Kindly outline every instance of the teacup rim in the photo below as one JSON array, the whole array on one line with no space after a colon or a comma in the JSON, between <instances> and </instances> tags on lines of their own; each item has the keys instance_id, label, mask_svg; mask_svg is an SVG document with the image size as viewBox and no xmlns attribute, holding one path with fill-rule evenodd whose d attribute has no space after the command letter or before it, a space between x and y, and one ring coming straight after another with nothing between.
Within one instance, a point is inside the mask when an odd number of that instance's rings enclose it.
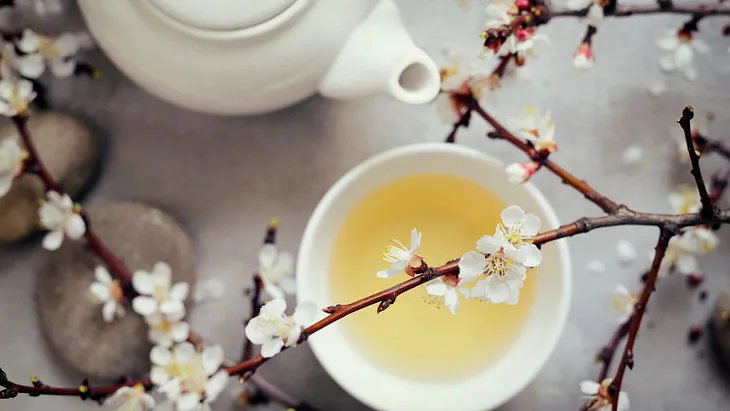
<instances>
[{"instance_id":1,"label":"teacup rim","mask_svg":"<svg viewBox=\"0 0 730 411\"><path fill-rule=\"evenodd\" d=\"M309 220L303 234L297 263L297 267L308 267L312 249L312 243L318 227L326 216L327 211L333 206L344 191L366 173L381 164L399 157L424 154L453 154L476 158L489 167L505 167L500 160L486 153L462 145L439 143L416 143L394 148L377 154L365 160L348 171L335 182L319 202ZM563 331L566 327L572 293L572 264L566 239L555 241L560 262L561 291L564 297L558 304L557 319L551 328L553 332L544 340L542 345L548 348L545 353L524 376L519 383L514 384L498 399L485 402L484 406L492 409L501 406L522 392L537 376L554 352ZM331 360L324 359L329 354L320 349L317 338L310 338L309 343L313 352L321 365L337 382L343 389L355 398L369 406L380 409L386 405L380 400L376 401L369 396L363 394L362 390L338 379ZM534 201L545 217L548 228L558 228L559 220L553 208L541 192L529 182L520 185ZM307 279L297 274L297 290L305 290ZM382 371L384 375L391 374L386 371ZM355 364L347 364L351 369Z\"/></svg>"}]
</instances>

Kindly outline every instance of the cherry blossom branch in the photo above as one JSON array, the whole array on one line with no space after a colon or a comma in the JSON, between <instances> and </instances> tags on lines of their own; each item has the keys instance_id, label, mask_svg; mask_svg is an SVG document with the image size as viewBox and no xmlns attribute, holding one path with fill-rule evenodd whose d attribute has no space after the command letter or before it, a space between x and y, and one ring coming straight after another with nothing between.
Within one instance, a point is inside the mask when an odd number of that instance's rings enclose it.
<instances>
[{"instance_id":1,"label":"cherry blossom branch","mask_svg":"<svg viewBox=\"0 0 730 411\"><path fill-rule=\"evenodd\" d=\"M670 240L675 233L667 230L661 230L655 249L655 253L649 273L647 281L642 290L637 303L635 305L633 317L622 357L616 375L609 388L609 395L613 398L612 407L613 411L618 411L618 397L620 393L624 375L627 367L633 369L634 361L633 349L645 310L651 294L655 291L655 287L661 263L663 259Z\"/></svg>"},{"instance_id":2,"label":"cherry blossom branch","mask_svg":"<svg viewBox=\"0 0 730 411\"><path fill-rule=\"evenodd\" d=\"M702 206L701 213L705 216L711 216L714 212L712 201L705 185L699 163L699 156L695 149L692 137L691 121L694 116L694 110L690 105L683 109L682 115L679 119L678 122L683 130L691 164L691 173L695 180L699 193Z\"/></svg>"},{"instance_id":3,"label":"cherry blossom branch","mask_svg":"<svg viewBox=\"0 0 730 411\"><path fill-rule=\"evenodd\" d=\"M624 322L616 329L608 343L603 347L597 356L597 360L602 364L597 381L600 382L607 378L610 367L619 344L626 336L628 334L634 317L632 316Z\"/></svg>"},{"instance_id":4,"label":"cherry blossom branch","mask_svg":"<svg viewBox=\"0 0 730 411\"><path fill-rule=\"evenodd\" d=\"M24 145L29 155L26 161L26 167L25 171L37 175L44 185L45 191L54 191L62 195L65 193L48 171L41 160L31 136L28 127L28 116L14 116L12 119ZM84 235L91 249L116 275L127 287L133 294L132 288L128 286L131 282L132 275L126 267L106 246L99 238L92 228L90 219L87 213L83 209L79 212L86 224L86 230Z\"/></svg>"},{"instance_id":5,"label":"cherry blossom branch","mask_svg":"<svg viewBox=\"0 0 730 411\"><path fill-rule=\"evenodd\" d=\"M541 154L529 143L523 141L515 136L485 111L475 99L471 98L470 105L475 112L479 115L496 130L496 133L490 133L489 136L496 139L502 139L507 141L525 153L533 161L548 169L562 179L563 183L571 186L585 196L585 198L597 205L605 212L610 214L615 212L619 209L619 205L601 194L592 187L584 180L579 179Z\"/></svg>"},{"instance_id":6,"label":"cherry blossom branch","mask_svg":"<svg viewBox=\"0 0 730 411\"><path fill-rule=\"evenodd\" d=\"M688 14L704 16L719 15L730 15L730 7L724 4L719 3L675 5L670 1L654 5L631 5L619 4L614 11L605 11L606 16L625 17L639 15L665 13L674 14ZM588 15L588 8L581 10L574 10L561 6L551 6L545 18L548 20L555 17L583 17Z\"/></svg>"}]
</instances>

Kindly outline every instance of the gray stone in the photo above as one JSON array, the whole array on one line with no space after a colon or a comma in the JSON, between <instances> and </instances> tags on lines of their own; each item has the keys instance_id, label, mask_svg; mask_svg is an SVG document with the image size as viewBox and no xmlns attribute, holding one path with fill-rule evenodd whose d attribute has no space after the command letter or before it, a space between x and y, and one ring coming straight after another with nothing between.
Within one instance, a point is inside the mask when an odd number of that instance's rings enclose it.
<instances>
[{"instance_id":1,"label":"gray stone","mask_svg":"<svg viewBox=\"0 0 730 411\"><path fill-rule=\"evenodd\" d=\"M712 328L712 337L715 341L715 345L719 350L719 354L725 363L726 369L730 370L730 283L720 294L717 299L715 305L712 318L710 324Z\"/></svg>"},{"instance_id":2,"label":"gray stone","mask_svg":"<svg viewBox=\"0 0 730 411\"><path fill-rule=\"evenodd\" d=\"M40 157L49 172L60 185L75 200L87 186L94 175L99 159L98 145L89 128L75 118L55 112L43 112L31 115L29 122L29 130ZM9 193L0 199L0 243L10 243L21 239L38 229L37 220L38 200L43 197L44 190L43 183L34 175L25 175L17 179ZM10 137L20 139L13 124L0 129L0 140Z\"/></svg>"},{"instance_id":3,"label":"gray stone","mask_svg":"<svg viewBox=\"0 0 730 411\"><path fill-rule=\"evenodd\" d=\"M87 290L94 278L93 272L96 265L101 263L100 259L86 249L83 241L77 242L65 240L60 250L56 252L47 272L39 275L36 288L36 300L41 325L53 351L71 367L88 377L109 380L123 376L136 376L149 371L149 352L151 345L147 337L147 327L142 318L132 311L130 304L126 304L127 312L125 317L106 324L101 315L101 306L90 303ZM140 269L151 270L154 264L161 261L170 264L173 274L173 282L189 282L192 291L195 282L194 251L190 239L179 224L170 216L157 209L138 203L110 203L90 206L88 210L95 232L114 254L133 272Z\"/></svg>"}]
</instances>

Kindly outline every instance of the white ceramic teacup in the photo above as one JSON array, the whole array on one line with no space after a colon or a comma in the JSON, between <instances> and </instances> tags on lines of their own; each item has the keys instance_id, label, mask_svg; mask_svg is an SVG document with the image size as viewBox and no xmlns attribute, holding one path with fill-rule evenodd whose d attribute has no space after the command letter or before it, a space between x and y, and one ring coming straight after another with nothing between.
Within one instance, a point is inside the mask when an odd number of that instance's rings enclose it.
<instances>
[{"instance_id":1,"label":"white ceramic teacup","mask_svg":"<svg viewBox=\"0 0 730 411\"><path fill-rule=\"evenodd\" d=\"M316 356L328 373L351 395L373 408L386 411L433 410L483 411L498 407L515 396L534 379L554 349L566 321L571 294L571 270L567 242L560 240L542 246L543 260L538 273L527 280L536 282L535 296L526 322L518 337L503 357L477 374L460 379L440 382L411 380L382 370L369 362L348 340L337 322L311 336L309 342ZM305 231L299 253L297 273L298 297L300 301L312 301L323 307L348 301L333 301L329 288L328 273L334 241L345 218L364 197L383 184L412 174L441 173L468 179L495 193L508 205L514 204L542 218L542 231L558 227L558 220L553 210L539 191L529 184L516 185L509 183L503 165L497 160L473 149L452 144L426 143L402 147L377 155L352 169L331 188L317 206ZM398 309L397 304L389 309ZM434 265L444 263L428 262Z\"/></svg>"}]
</instances>

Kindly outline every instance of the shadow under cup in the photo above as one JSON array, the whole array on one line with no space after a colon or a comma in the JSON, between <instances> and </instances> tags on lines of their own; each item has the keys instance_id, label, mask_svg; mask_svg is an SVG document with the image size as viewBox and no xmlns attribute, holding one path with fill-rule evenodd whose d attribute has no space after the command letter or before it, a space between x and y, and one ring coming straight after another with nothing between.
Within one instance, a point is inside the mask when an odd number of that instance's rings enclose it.
<instances>
[{"instance_id":1,"label":"shadow under cup","mask_svg":"<svg viewBox=\"0 0 730 411\"><path fill-rule=\"evenodd\" d=\"M536 282L535 294L529 314L520 333L506 353L494 364L474 375L449 381L414 381L385 371L372 364L348 341L339 324L335 323L313 335L308 340L317 358L330 375L349 393L362 402L378 410L402 410L441 411L447 409L463 411L481 411L498 407L519 393L534 379L553 351L566 321L571 293L571 271L567 243L562 239L542 246L543 259L538 274L528 280ZM509 183L504 167L499 161L473 149L451 144L428 143L402 147L378 155L353 168L330 189L317 206L306 228L300 248L297 271L298 297L300 301L312 301L322 307L345 302L333 300L329 287L329 269L334 242L346 217L367 195L386 183L411 175L431 173L445 174L467 179L494 193L508 205L515 204L541 218L543 231L559 226L556 215L543 196L530 184L516 185Z\"/></svg>"}]
</instances>

